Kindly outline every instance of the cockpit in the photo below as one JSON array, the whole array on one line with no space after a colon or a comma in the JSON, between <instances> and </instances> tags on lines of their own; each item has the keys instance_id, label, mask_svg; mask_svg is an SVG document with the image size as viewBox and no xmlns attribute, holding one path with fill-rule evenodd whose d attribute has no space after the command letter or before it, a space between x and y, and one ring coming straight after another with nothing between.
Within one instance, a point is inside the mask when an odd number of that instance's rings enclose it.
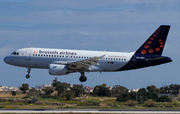
<instances>
[{"instance_id":1,"label":"cockpit","mask_svg":"<svg viewBox=\"0 0 180 114\"><path fill-rule=\"evenodd\" d=\"M12 55L19 55L19 52L15 52L15 51L10 54Z\"/></svg>"}]
</instances>

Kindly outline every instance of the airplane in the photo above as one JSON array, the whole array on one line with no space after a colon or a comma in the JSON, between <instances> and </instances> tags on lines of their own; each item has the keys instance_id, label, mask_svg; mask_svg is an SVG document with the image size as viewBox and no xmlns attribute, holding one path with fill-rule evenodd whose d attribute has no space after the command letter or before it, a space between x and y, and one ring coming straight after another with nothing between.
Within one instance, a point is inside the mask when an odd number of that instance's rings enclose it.
<instances>
[{"instance_id":1,"label":"airplane","mask_svg":"<svg viewBox=\"0 0 180 114\"><path fill-rule=\"evenodd\" d=\"M58 76L59 75L66 75L70 73L74 73L77 72L81 73L81 75L79 79L80 82L85 82L87 79L86 75L85 77L85 72L112 72L129 70L136 69L153 66L162 64L170 62L172 62L171 58L165 56L161 56L164 48L167 37L170 27L170 25L161 25L144 43L137 51L128 53L127 52L93 51L80 50L60 49L38 48L25 48L19 49L11 53L11 55L7 56L4 58L4 62L11 65L22 67L26 67L27 69L28 74L26 76L27 79L30 78L30 72L31 68L49 69L49 74Z\"/></svg>"}]
</instances>

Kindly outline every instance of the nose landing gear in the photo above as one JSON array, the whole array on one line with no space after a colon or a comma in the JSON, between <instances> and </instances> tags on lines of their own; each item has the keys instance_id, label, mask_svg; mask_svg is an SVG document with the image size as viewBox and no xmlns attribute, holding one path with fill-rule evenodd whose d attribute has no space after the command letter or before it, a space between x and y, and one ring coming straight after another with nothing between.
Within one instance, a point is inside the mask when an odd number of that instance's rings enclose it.
<instances>
[{"instance_id":1,"label":"nose landing gear","mask_svg":"<svg viewBox=\"0 0 180 114\"><path fill-rule=\"evenodd\" d=\"M30 74L29 76L31 68L27 68L28 72L27 70L28 74L27 73L26 77L28 80L30 78Z\"/></svg>"},{"instance_id":2,"label":"nose landing gear","mask_svg":"<svg viewBox=\"0 0 180 114\"><path fill-rule=\"evenodd\" d=\"M81 72L81 75L79 79L80 82L84 82L88 79L87 78L84 74L84 72Z\"/></svg>"}]
</instances>

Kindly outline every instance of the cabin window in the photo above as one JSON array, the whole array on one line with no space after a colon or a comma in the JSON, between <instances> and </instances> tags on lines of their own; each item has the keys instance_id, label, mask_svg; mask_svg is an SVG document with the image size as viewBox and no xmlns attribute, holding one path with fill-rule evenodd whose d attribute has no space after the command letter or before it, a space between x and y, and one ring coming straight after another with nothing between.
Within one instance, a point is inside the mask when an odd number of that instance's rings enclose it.
<instances>
[{"instance_id":1,"label":"cabin window","mask_svg":"<svg viewBox=\"0 0 180 114\"><path fill-rule=\"evenodd\" d=\"M63 55L62 57L64 57Z\"/></svg>"},{"instance_id":2,"label":"cabin window","mask_svg":"<svg viewBox=\"0 0 180 114\"><path fill-rule=\"evenodd\" d=\"M58 58L58 55L57 56Z\"/></svg>"},{"instance_id":3,"label":"cabin window","mask_svg":"<svg viewBox=\"0 0 180 114\"><path fill-rule=\"evenodd\" d=\"M46 55L47 57L49 56L47 55Z\"/></svg>"},{"instance_id":4,"label":"cabin window","mask_svg":"<svg viewBox=\"0 0 180 114\"><path fill-rule=\"evenodd\" d=\"M33 55L34 57L34 54Z\"/></svg>"},{"instance_id":5,"label":"cabin window","mask_svg":"<svg viewBox=\"0 0 180 114\"><path fill-rule=\"evenodd\" d=\"M51 56L50 54L49 57Z\"/></svg>"},{"instance_id":6,"label":"cabin window","mask_svg":"<svg viewBox=\"0 0 180 114\"><path fill-rule=\"evenodd\" d=\"M56 57L56 55L53 56Z\"/></svg>"}]
</instances>

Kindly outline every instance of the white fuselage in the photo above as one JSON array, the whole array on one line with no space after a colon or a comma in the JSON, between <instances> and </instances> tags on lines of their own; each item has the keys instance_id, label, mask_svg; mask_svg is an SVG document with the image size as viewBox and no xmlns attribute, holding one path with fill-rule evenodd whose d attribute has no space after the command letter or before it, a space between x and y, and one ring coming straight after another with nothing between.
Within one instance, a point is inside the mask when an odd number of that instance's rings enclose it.
<instances>
[{"instance_id":1,"label":"white fuselage","mask_svg":"<svg viewBox=\"0 0 180 114\"><path fill-rule=\"evenodd\" d=\"M6 63L17 66L31 68L37 68L48 69L50 64L54 64L52 63L58 64L62 64L70 62L77 61L85 60L90 58L97 57L104 55L103 57L99 59L99 63L91 66L89 72L100 71L115 71L121 68L127 64L131 58L133 56L134 52L130 53L112 52L100 51L92 51L78 50L58 49L38 48L25 48L21 49L15 50L17 51L15 52L19 54L9 56L6 58ZM8 57L10 58L8 59L7 59Z\"/></svg>"}]
</instances>

